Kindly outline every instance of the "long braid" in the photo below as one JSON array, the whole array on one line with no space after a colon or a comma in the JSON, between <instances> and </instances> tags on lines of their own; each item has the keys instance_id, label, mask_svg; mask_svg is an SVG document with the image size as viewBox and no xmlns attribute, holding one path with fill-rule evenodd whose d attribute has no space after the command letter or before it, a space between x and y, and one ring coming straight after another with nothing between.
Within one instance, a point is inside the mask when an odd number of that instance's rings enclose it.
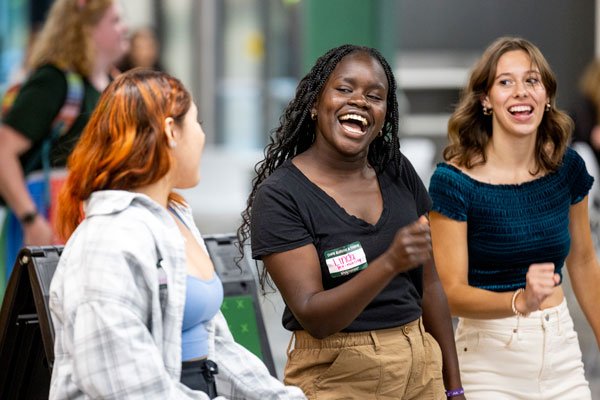
<instances>
[{"instance_id":1,"label":"long braid","mask_svg":"<svg viewBox=\"0 0 600 400\"><path fill-rule=\"evenodd\" d=\"M280 118L280 126L272 131L270 141L265 148L264 152L265 158L254 166L256 175L252 182L252 189L247 201L247 208L241 213L242 223L237 232L239 250L243 257L244 252L243 248L250 235L251 210L256 193L260 184L288 159L292 158L308 149L313 143L315 139L315 123L310 116L310 110L330 75L342 58L351 53L358 52L364 52L370 55L380 63L386 75L388 82L387 109L383 130L384 134L375 138L370 146L368 154L368 161L379 174L390 162L394 163L396 174L400 176L401 160L399 147L398 128L399 122L395 80L390 66L383 56L376 50L371 48L346 44L330 50L320 57L307 75L299 82L295 96L290 102ZM260 282L263 289L267 279L266 269L259 271Z\"/></svg>"}]
</instances>

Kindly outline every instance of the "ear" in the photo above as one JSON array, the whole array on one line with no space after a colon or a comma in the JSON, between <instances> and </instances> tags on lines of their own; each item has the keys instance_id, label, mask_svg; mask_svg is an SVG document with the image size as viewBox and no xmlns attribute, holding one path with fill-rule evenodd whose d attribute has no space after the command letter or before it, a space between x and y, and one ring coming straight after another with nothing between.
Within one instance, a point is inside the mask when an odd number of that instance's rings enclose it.
<instances>
[{"instance_id":1,"label":"ear","mask_svg":"<svg viewBox=\"0 0 600 400\"><path fill-rule=\"evenodd\" d=\"M491 105L489 99L487 95L483 95L480 97L480 101L482 106L487 108L491 108Z\"/></svg>"},{"instance_id":2,"label":"ear","mask_svg":"<svg viewBox=\"0 0 600 400\"><path fill-rule=\"evenodd\" d=\"M317 110L318 106L317 102L315 100L315 104L314 102L310 109L310 112L312 115L316 115L317 114Z\"/></svg>"},{"instance_id":3,"label":"ear","mask_svg":"<svg viewBox=\"0 0 600 400\"><path fill-rule=\"evenodd\" d=\"M164 133L167 137L167 141L170 147L175 147L178 134L177 135L175 120L171 117L167 117L164 124L165 128L164 129Z\"/></svg>"}]
</instances>

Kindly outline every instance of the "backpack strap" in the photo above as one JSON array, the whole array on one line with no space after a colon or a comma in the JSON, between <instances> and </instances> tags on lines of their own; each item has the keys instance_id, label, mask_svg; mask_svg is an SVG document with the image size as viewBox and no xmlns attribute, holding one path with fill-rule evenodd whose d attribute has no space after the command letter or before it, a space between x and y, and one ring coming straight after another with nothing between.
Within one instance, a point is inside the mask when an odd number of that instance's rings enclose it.
<instances>
[{"instance_id":1,"label":"backpack strap","mask_svg":"<svg viewBox=\"0 0 600 400\"><path fill-rule=\"evenodd\" d=\"M50 174L51 170L50 155L52 147L59 138L64 135L70 130L81 111L84 94L84 84L82 76L78 73L70 69L64 69L59 66L57 66L65 75L67 86L67 93L65 101L52 123L49 136L42 141L40 148L29 160L23 169L26 175L34 170L41 161L45 184L45 191L43 208L46 209L50 206L50 198L51 194L50 187Z\"/></svg>"},{"instance_id":2,"label":"backpack strap","mask_svg":"<svg viewBox=\"0 0 600 400\"><path fill-rule=\"evenodd\" d=\"M3 96L1 106L1 116L3 120L8 112L12 107L22 83L20 82L13 85L8 89L6 91Z\"/></svg>"},{"instance_id":3,"label":"backpack strap","mask_svg":"<svg viewBox=\"0 0 600 400\"><path fill-rule=\"evenodd\" d=\"M49 208L51 200L50 175L51 168L50 161L50 152L52 147L58 139L69 131L81 111L84 93L84 85L82 76L72 70L63 70L67 83L67 93L65 102L54 120L52 124L51 133L43 142L41 148L41 158L44 175L45 189L45 201L44 208Z\"/></svg>"},{"instance_id":4,"label":"backpack strap","mask_svg":"<svg viewBox=\"0 0 600 400\"><path fill-rule=\"evenodd\" d=\"M52 129L50 139L54 140L67 133L74 123L80 113L83 101L84 93L84 85L82 76L73 70L63 70L67 84L67 93L65 102L52 123Z\"/></svg>"}]
</instances>

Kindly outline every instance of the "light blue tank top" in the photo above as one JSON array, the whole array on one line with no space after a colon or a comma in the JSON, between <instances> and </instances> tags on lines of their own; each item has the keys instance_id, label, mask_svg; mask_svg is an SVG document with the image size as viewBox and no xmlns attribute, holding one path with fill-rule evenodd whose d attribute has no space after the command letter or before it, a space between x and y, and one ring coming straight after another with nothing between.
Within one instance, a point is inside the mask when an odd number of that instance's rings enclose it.
<instances>
[{"instance_id":1,"label":"light blue tank top","mask_svg":"<svg viewBox=\"0 0 600 400\"><path fill-rule=\"evenodd\" d=\"M210 280L205 280L187 274L186 291L186 296L183 319L182 334L182 361L208 356L208 334L204 325L216 315L222 304L223 300L223 285L215 272L213 276Z\"/></svg>"}]
</instances>

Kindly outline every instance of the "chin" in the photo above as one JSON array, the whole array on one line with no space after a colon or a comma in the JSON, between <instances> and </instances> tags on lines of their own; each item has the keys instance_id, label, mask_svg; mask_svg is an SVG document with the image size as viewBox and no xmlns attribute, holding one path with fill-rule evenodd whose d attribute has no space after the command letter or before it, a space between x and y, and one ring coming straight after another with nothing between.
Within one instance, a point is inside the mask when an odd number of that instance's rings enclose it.
<instances>
[{"instance_id":1,"label":"chin","mask_svg":"<svg viewBox=\"0 0 600 400\"><path fill-rule=\"evenodd\" d=\"M180 183L175 186L178 189L189 189L194 187L200 182L200 178L199 176L194 179L187 179L184 181Z\"/></svg>"}]
</instances>

